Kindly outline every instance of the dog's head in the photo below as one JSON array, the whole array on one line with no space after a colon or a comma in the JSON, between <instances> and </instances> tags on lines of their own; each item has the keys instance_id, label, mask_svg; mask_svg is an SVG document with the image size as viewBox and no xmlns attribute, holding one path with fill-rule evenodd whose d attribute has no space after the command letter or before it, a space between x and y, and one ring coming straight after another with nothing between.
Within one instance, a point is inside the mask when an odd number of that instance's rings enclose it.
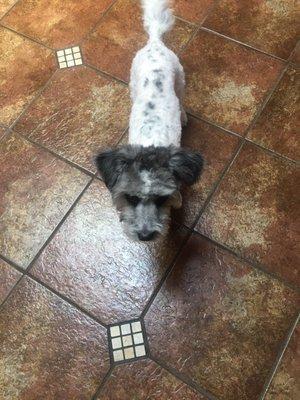
<instances>
[{"instance_id":1,"label":"dog's head","mask_svg":"<svg viewBox=\"0 0 300 400\"><path fill-rule=\"evenodd\" d=\"M193 185L201 174L203 163L201 155L195 152L175 147L147 147L126 145L122 147L102 152L96 156L95 161L98 169L106 185L110 191L115 205L120 212L120 219L128 236L135 240L150 241L167 231L171 208L180 208L182 203L180 189L182 184Z\"/></svg>"}]
</instances>

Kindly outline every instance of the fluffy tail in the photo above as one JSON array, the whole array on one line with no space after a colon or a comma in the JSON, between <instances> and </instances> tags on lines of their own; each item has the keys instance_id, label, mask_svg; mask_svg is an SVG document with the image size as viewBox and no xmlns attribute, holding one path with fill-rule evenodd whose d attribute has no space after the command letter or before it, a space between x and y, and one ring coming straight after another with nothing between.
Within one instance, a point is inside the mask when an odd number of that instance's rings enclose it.
<instances>
[{"instance_id":1,"label":"fluffy tail","mask_svg":"<svg viewBox=\"0 0 300 400\"><path fill-rule=\"evenodd\" d=\"M171 29L174 23L174 17L172 12L169 6L169 0L142 0L142 5L144 12L144 25L145 29L149 35L150 40L161 39L162 35Z\"/></svg>"}]
</instances>

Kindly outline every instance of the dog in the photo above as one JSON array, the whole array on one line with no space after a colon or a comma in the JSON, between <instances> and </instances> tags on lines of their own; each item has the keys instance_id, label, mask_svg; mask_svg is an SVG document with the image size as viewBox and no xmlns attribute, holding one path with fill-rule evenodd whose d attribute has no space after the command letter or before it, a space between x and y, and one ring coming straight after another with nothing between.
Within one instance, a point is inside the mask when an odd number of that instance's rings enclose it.
<instances>
[{"instance_id":1,"label":"dog","mask_svg":"<svg viewBox=\"0 0 300 400\"><path fill-rule=\"evenodd\" d=\"M200 176L203 165L203 160L201 154L180 147L182 128L187 122L187 116L182 104L185 86L185 77L183 68L177 56L165 46L162 40L163 35L173 27L174 17L167 0L141 0L144 13L144 27L150 37L145 47L138 51L133 61L131 69L130 86L132 105L129 128L129 144L113 149L109 149L101 152L95 157L96 166L112 196L113 202L120 214L120 220L123 225L125 233L133 240L144 241L154 240L168 231L171 209L182 207L182 199L180 191L183 184L190 185L194 184Z\"/></svg>"}]
</instances>

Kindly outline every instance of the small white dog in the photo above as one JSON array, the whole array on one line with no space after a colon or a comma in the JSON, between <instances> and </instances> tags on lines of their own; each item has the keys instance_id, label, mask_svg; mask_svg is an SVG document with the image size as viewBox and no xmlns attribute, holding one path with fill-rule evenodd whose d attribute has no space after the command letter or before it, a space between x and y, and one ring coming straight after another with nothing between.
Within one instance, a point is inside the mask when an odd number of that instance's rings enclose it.
<instances>
[{"instance_id":1,"label":"small white dog","mask_svg":"<svg viewBox=\"0 0 300 400\"><path fill-rule=\"evenodd\" d=\"M152 240L167 231L171 207L179 208L182 204L180 190L182 183L190 185L196 182L201 173L203 162L201 154L180 148L182 126L187 123L187 118L182 102L185 86L184 72L177 56L162 43L162 35L173 27L174 19L167 0L141 0L144 11L144 26L149 35L149 40L146 46L137 53L132 63L130 86L133 105L130 119L129 136L129 145L101 152L96 158L96 164L107 186L111 192L113 201L120 212L125 231L131 238L146 241Z\"/></svg>"}]
</instances>

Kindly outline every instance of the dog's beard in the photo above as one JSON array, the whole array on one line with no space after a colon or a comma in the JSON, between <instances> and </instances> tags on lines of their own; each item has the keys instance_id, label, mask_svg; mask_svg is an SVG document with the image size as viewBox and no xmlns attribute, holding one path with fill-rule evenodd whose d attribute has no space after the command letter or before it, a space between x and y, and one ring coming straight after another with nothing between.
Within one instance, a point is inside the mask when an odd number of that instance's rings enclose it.
<instances>
[{"instance_id":1,"label":"dog's beard","mask_svg":"<svg viewBox=\"0 0 300 400\"><path fill-rule=\"evenodd\" d=\"M166 236L169 230L170 222L170 215L171 211L170 207L164 207L161 211L159 209L157 218L143 218L143 216L138 214L135 209L129 206L125 207L119 211L120 220L124 232L130 239L136 241L140 241L140 240L138 235L144 225L148 230L156 233L155 240L160 240L158 239Z\"/></svg>"}]
</instances>

